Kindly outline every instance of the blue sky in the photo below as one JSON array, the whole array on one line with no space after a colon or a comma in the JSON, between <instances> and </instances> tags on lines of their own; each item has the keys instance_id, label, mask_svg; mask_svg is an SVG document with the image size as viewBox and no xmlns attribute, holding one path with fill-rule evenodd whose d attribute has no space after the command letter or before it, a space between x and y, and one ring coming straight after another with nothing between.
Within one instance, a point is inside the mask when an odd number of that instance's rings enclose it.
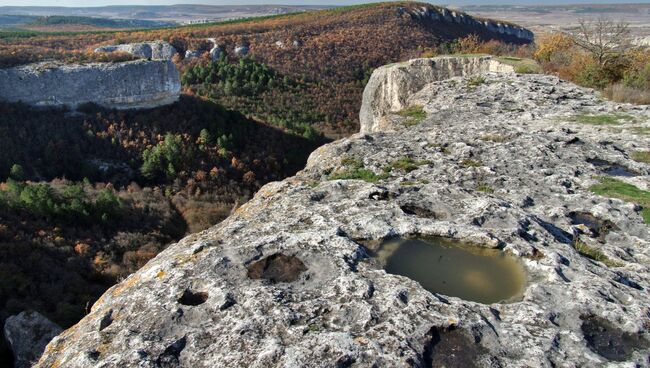
<instances>
[{"instance_id":1,"label":"blue sky","mask_svg":"<svg viewBox=\"0 0 650 368\"><path fill-rule=\"evenodd\" d=\"M240 1L232 0L121 0L8 0L0 0L0 6L57 6L80 7L102 6L109 5L157 5L190 4L229 5L275 4L296 5L346 5L372 1L344 0L245 0ZM483 4L556 4L579 3L648 3L650 0L537 0L452 0L448 2L438 1L431 1L432 3L452 5Z\"/></svg>"}]
</instances>

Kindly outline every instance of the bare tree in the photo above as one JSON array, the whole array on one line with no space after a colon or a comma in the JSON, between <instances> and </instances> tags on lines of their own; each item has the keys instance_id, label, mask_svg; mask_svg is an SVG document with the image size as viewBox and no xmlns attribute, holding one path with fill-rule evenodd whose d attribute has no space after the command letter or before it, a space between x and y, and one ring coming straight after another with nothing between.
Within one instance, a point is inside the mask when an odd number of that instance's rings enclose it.
<instances>
[{"instance_id":1,"label":"bare tree","mask_svg":"<svg viewBox=\"0 0 650 368\"><path fill-rule=\"evenodd\" d=\"M593 21L580 20L577 30L573 32L574 43L579 47L590 53L602 67L619 57L624 51L630 47L630 34L629 25L624 22L615 22L607 18L600 18Z\"/></svg>"}]
</instances>

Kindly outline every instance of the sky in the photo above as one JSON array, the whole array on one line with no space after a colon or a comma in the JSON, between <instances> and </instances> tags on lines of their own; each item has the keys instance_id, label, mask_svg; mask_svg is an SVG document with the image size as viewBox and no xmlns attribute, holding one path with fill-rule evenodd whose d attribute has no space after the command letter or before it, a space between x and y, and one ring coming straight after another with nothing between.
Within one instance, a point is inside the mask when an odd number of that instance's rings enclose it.
<instances>
[{"instance_id":1,"label":"sky","mask_svg":"<svg viewBox=\"0 0 650 368\"><path fill-rule=\"evenodd\" d=\"M113 5L162 5L185 4L228 5L280 4L287 5L345 5L368 2L374 2L378 0L358 1L360 0L238 0L134 0L19 0L0 0L0 6L56 6L79 7L87 7ZM428 1L434 3L444 5L491 4L544 4L605 3L649 3L650 0L541 0L452 0L448 1Z\"/></svg>"}]
</instances>

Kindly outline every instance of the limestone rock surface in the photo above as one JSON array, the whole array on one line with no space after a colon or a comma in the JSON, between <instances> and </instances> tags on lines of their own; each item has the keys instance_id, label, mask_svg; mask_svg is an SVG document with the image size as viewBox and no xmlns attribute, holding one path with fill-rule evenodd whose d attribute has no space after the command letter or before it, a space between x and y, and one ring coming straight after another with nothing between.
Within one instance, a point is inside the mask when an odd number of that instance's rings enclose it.
<instances>
[{"instance_id":1,"label":"limestone rock surface","mask_svg":"<svg viewBox=\"0 0 650 368\"><path fill-rule=\"evenodd\" d=\"M7 69L0 69L0 100L24 103L37 106L67 106L75 108L82 104L90 102L111 108L125 109L134 108L149 108L172 103L179 99L181 86L179 74L173 62L169 61L155 61L137 60L121 63L66 64L55 62L46 62L15 67Z\"/></svg>"},{"instance_id":2,"label":"limestone rock surface","mask_svg":"<svg viewBox=\"0 0 650 368\"><path fill-rule=\"evenodd\" d=\"M479 80L463 75L419 85L402 96L404 107L419 107L426 116L405 116L389 113L383 126L328 144L313 152L305 169L294 177L265 185L253 198L222 223L171 246L137 272L106 292L83 320L51 341L37 367L442 367L649 367L650 235L638 204L594 194L589 188L608 175L633 171L634 175L615 177L644 190L650 186L650 166L630 159L633 151L650 151L650 138L642 133L650 128L650 109L604 102L594 92L549 76L485 72ZM509 303L483 304L426 291L414 280L384 272L368 256L382 238L419 235L444 236L499 249L518 258L528 274L524 294ZM575 244L585 244L604 255L595 260L578 251ZM596 115L621 119L615 124L584 124ZM592 218L586 224L575 224L576 214ZM330 180L343 176L367 179Z\"/></svg>"},{"instance_id":3,"label":"limestone rock surface","mask_svg":"<svg viewBox=\"0 0 650 368\"><path fill-rule=\"evenodd\" d=\"M14 316L8 317L5 322L4 329L4 335L10 346L14 355L14 368L29 368L38 360L50 340L61 332L63 329L39 313L26 311Z\"/></svg>"},{"instance_id":4,"label":"limestone rock surface","mask_svg":"<svg viewBox=\"0 0 650 368\"><path fill-rule=\"evenodd\" d=\"M135 43L103 46L95 49L94 52L102 52L109 53L118 51L121 52L125 52L141 58L153 60L172 60L173 56L177 54L176 49L169 43L162 41L153 41L151 42Z\"/></svg>"},{"instance_id":5,"label":"limestone rock surface","mask_svg":"<svg viewBox=\"0 0 650 368\"><path fill-rule=\"evenodd\" d=\"M234 54L237 56L241 57L246 56L249 52L249 47L244 45L239 45L241 46L236 46L234 49Z\"/></svg>"},{"instance_id":6,"label":"limestone rock surface","mask_svg":"<svg viewBox=\"0 0 650 368\"><path fill-rule=\"evenodd\" d=\"M360 111L360 124L362 133L382 130L383 118L387 115L403 109L406 105L407 98L431 82L463 76L471 76L489 72L513 73L514 69L512 65L505 64L490 56L472 57L452 57L445 56L434 58L416 59L401 63L390 64L379 68L373 72L364 91L363 101Z\"/></svg>"},{"instance_id":7,"label":"limestone rock surface","mask_svg":"<svg viewBox=\"0 0 650 368\"><path fill-rule=\"evenodd\" d=\"M185 58L187 59L191 59L201 57L202 53L200 50L186 50L185 54Z\"/></svg>"}]
</instances>

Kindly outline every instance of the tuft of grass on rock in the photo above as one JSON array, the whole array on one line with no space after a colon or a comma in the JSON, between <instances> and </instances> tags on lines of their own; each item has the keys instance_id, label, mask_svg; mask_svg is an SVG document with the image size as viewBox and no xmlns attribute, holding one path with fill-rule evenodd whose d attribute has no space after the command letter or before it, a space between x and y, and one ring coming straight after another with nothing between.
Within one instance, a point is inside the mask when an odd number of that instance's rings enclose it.
<instances>
[{"instance_id":1,"label":"tuft of grass on rock","mask_svg":"<svg viewBox=\"0 0 650 368\"><path fill-rule=\"evenodd\" d=\"M414 105L401 110L396 114L402 117L404 117L407 119L402 123L406 126L411 126L416 125L423 121L427 116L426 112L423 110L423 106L419 105Z\"/></svg>"},{"instance_id":2,"label":"tuft of grass on rock","mask_svg":"<svg viewBox=\"0 0 650 368\"><path fill-rule=\"evenodd\" d=\"M486 79L482 76L478 75L480 76L476 76L468 78L466 82L467 86L471 88L474 88L478 86L486 83Z\"/></svg>"},{"instance_id":3,"label":"tuft of grass on rock","mask_svg":"<svg viewBox=\"0 0 650 368\"><path fill-rule=\"evenodd\" d=\"M464 167L478 167L482 166L482 163L479 161L471 159L465 159L460 162L460 165Z\"/></svg>"},{"instance_id":4,"label":"tuft of grass on rock","mask_svg":"<svg viewBox=\"0 0 650 368\"><path fill-rule=\"evenodd\" d=\"M638 204L643 208L641 214L646 224L650 224L650 192L642 190L631 184L609 177L602 177L599 183L591 186L589 190L598 195L607 197L620 199L626 201Z\"/></svg>"},{"instance_id":5,"label":"tuft of grass on rock","mask_svg":"<svg viewBox=\"0 0 650 368\"><path fill-rule=\"evenodd\" d=\"M617 261L611 259L601 251L595 248L590 246L583 242L579 240L574 242L573 247L582 255L594 260L602 263L609 267L620 267L624 265Z\"/></svg>"},{"instance_id":6,"label":"tuft of grass on rock","mask_svg":"<svg viewBox=\"0 0 650 368\"><path fill-rule=\"evenodd\" d=\"M650 151L635 151L630 154L630 155L632 159L638 162L645 163L650 163Z\"/></svg>"},{"instance_id":7,"label":"tuft of grass on rock","mask_svg":"<svg viewBox=\"0 0 650 368\"><path fill-rule=\"evenodd\" d=\"M490 185L482 181L477 184L476 191L487 193L493 193L494 191L494 190Z\"/></svg>"},{"instance_id":8,"label":"tuft of grass on rock","mask_svg":"<svg viewBox=\"0 0 650 368\"><path fill-rule=\"evenodd\" d=\"M602 114L583 114L585 113L575 115L568 120L570 121L583 124L596 125L618 125L625 121L633 121L636 119L632 116L627 114L620 113Z\"/></svg>"},{"instance_id":9,"label":"tuft of grass on rock","mask_svg":"<svg viewBox=\"0 0 650 368\"><path fill-rule=\"evenodd\" d=\"M498 143L502 143L507 141L509 137L497 134L487 134L480 137L480 139L484 141L488 141Z\"/></svg>"},{"instance_id":10,"label":"tuft of grass on rock","mask_svg":"<svg viewBox=\"0 0 650 368\"><path fill-rule=\"evenodd\" d=\"M394 169L398 169L407 172L415 171L418 167L430 163L427 160L417 161L409 157L404 156L392 162L383 168L384 172L389 172Z\"/></svg>"},{"instance_id":11,"label":"tuft of grass on rock","mask_svg":"<svg viewBox=\"0 0 650 368\"><path fill-rule=\"evenodd\" d=\"M360 159L352 157L346 157L341 160L341 162L345 167L336 171L328 176L328 180L361 180L372 183L376 183L380 180L387 178L388 174L377 175L371 170L364 168L363 163Z\"/></svg>"}]
</instances>

